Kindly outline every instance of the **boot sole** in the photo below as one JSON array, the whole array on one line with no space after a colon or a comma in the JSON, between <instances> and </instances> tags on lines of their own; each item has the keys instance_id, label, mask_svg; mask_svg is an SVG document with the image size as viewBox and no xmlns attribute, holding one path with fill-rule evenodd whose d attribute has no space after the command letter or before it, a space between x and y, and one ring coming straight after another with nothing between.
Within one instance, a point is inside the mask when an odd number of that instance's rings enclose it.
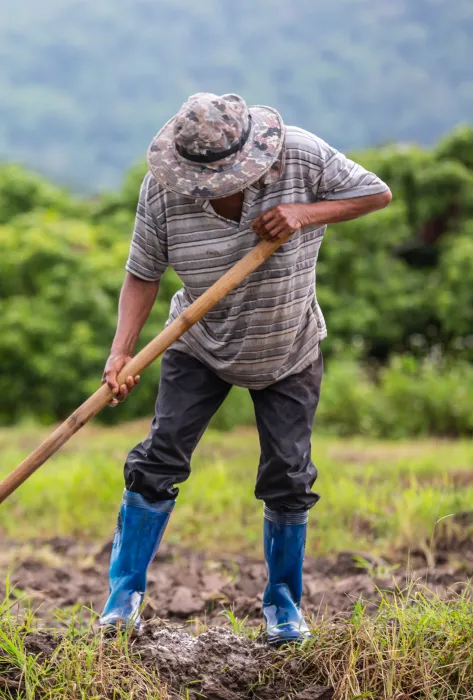
<instances>
[{"instance_id":1,"label":"boot sole","mask_svg":"<svg viewBox=\"0 0 473 700\"><path fill-rule=\"evenodd\" d=\"M286 645L302 646L302 645L310 640L310 637L302 636L297 638L279 639L266 639L266 643L273 648L279 648Z\"/></svg>"},{"instance_id":2,"label":"boot sole","mask_svg":"<svg viewBox=\"0 0 473 700\"><path fill-rule=\"evenodd\" d=\"M120 621L115 623L98 624L98 630L102 632L106 637L112 637L122 632L126 632L129 636L134 637L139 637L143 634L144 628L143 624L137 627L130 623L126 624Z\"/></svg>"}]
</instances>

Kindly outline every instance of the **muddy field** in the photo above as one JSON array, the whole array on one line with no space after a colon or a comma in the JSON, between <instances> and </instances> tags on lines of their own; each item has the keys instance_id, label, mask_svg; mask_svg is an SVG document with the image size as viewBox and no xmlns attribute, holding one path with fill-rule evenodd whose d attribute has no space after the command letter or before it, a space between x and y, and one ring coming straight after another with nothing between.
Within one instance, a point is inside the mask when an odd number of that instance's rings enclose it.
<instances>
[{"instance_id":1,"label":"muddy field","mask_svg":"<svg viewBox=\"0 0 473 700\"><path fill-rule=\"evenodd\" d=\"M148 602L144 612L144 619L156 618L181 625L190 620L200 630L203 624L225 626L226 619L222 614L223 609L231 609L239 619L247 618L248 625L259 625L261 621L261 600L266 578L264 563L243 557L225 556L210 559L199 553L183 551L163 544L150 568L148 578ZM376 604L379 599L379 590L387 591L405 587L414 580L418 586L426 586L442 597L464 590L473 574L473 550L465 542L458 552L411 552L408 559L403 562L372 557L367 553L343 552L334 559L306 559L304 566L304 608L307 614L318 618L348 613L356 601L361 598L368 604ZM2 573L10 570L10 582L20 600L15 607L19 610L27 603L33 607L45 624L57 626L62 625L56 614L57 609L71 611L78 603L99 613L107 597L107 572L111 541L100 547L88 547L68 539L54 539L16 547L11 541L2 548ZM89 616L86 609L82 614L85 620ZM0 595L5 594L0 584Z\"/></svg>"},{"instance_id":2,"label":"muddy field","mask_svg":"<svg viewBox=\"0 0 473 700\"><path fill-rule=\"evenodd\" d=\"M247 619L247 625L259 625L261 621L261 597L265 582L265 568L262 562L234 556L211 558L163 545L149 572L149 599L143 616L149 621L143 635L131 643L145 669L156 669L168 685L170 697L207 698L215 700L235 700L246 698L265 700L290 697L299 700L326 700L333 697L333 690L319 681L307 679L297 688L297 672L291 672L291 664L298 664L295 659L281 660L283 670L270 673L282 652L274 652L267 648L261 635L252 640L232 632L230 621L221 611L231 609L239 620ZM26 640L26 651L31 654L50 657L59 643L61 627L71 623L63 611L77 614L79 603L83 620L90 618L89 608L99 613L107 595L107 571L111 542L99 547L85 546L70 539L55 539L18 546L13 542L6 543L1 550L2 573L8 568L10 572L10 585L14 587L11 610L20 613L27 604L34 608L45 628L53 626L59 628L59 635L47 630L30 634ZM469 542L465 541L453 551L451 542L443 548L440 542L436 553L419 551L409 554L409 563L398 556L398 562L374 558L365 553L344 552L334 559L308 559L305 564L304 606L307 613L317 619L347 617L360 597L374 611L382 590L389 591L411 585L428 588L445 599L469 588L469 580L473 573L473 552ZM3 695L0 682L0 697L14 697L21 688L21 676L12 672L3 683L8 695ZM268 672L270 679L261 684L261 676ZM288 678L292 684L288 692Z\"/></svg>"}]
</instances>

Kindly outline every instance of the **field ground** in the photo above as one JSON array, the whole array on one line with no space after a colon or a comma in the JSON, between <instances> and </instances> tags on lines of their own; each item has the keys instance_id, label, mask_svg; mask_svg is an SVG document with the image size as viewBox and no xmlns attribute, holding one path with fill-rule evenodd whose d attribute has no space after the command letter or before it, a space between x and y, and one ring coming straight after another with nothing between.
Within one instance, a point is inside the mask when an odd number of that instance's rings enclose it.
<instances>
[{"instance_id":1,"label":"field ground","mask_svg":"<svg viewBox=\"0 0 473 700\"><path fill-rule=\"evenodd\" d=\"M225 433L208 432L196 452L191 480L184 484L163 545L149 573L149 597L143 614L151 621L143 638L108 640L92 632L96 614L106 598L108 554L122 488L122 466L127 450L146 434L147 424L140 422L115 428L87 427L0 507L0 561L5 601L0 611L0 698L210 698L232 700L243 698L312 700L318 698L391 700L405 698L465 699L473 697L473 606L470 600L470 579L473 575L473 515L473 444L465 441L369 442L314 435L313 456L319 470L317 489L323 497L312 513L305 571L304 605L314 630L314 640L301 649L271 652L260 642L260 612L265 573L261 555L262 508L252 494L258 458L257 436L251 428ZM0 430L0 477L6 474L38 443L45 431L34 426Z\"/></svg>"}]
</instances>

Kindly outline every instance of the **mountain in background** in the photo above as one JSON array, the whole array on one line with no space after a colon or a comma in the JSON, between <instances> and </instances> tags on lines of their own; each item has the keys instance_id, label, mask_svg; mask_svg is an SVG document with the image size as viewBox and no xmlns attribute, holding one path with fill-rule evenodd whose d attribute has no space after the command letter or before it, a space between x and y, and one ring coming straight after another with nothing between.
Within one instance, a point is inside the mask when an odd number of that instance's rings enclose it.
<instances>
[{"instance_id":1,"label":"mountain in background","mask_svg":"<svg viewBox=\"0 0 473 700\"><path fill-rule=\"evenodd\" d=\"M473 0L340 0L330 3L320 0L97 0L2 0L0 7L0 159L20 161L57 180L86 192L115 187L128 165L142 158L153 135L191 93L203 90L240 93L251 103L270 104L280 110L286 122L305 127L344 150L396 140L429 144L456 123L473 120Z\"/></svg>"}]
</instances>

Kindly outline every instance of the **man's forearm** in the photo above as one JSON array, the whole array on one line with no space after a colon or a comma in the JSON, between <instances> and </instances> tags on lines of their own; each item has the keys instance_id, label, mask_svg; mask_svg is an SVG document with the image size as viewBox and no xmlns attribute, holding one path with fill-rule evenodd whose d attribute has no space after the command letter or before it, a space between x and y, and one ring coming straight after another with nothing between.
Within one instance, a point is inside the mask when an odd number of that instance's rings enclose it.
<instances>
[{"instance_id":1,"label":"man's forearm","mask_svg":"<svg viewBox=\"0 0 473 700\"><path fill-rule=\"evenodd\" d=\"M389 190L383 193L347 199L335 200L327 200L305 205L301 205L301 212L299 216L302 226L318 224L322 225L339 223L355 219L385 207L390 203L392 196Z\"/></svg>"},{"instance_id":2,"label":"man's forearm","mask_svg":"<svg viewBox=\"0 0 473 700\"><path fill-rule=\"evenodd\" d=\"M339 200L327 200L306 204L301 203L281 204L274 207L258 216L253 222L252 227L255 233L268 240L276 238L292 233L305 226L320 226L352 220L385 207L389 204L392 198L391 192L388 188L386 191L378 194Z\"/></svg>"},{"instance_id":3,"label":"man's forearm","mask_svg":"<svg viewBox=\"0 0 473 700\"><path fill-rule=\"evenodd\" d=\"M142 329L148 317L156 298L159 288L159 282L150 282L142 280L129 273L127 273L121 292L119 301L117 330L112 345L112 354L119 354L132 355Z\"/></svg>"}]
</instances>

